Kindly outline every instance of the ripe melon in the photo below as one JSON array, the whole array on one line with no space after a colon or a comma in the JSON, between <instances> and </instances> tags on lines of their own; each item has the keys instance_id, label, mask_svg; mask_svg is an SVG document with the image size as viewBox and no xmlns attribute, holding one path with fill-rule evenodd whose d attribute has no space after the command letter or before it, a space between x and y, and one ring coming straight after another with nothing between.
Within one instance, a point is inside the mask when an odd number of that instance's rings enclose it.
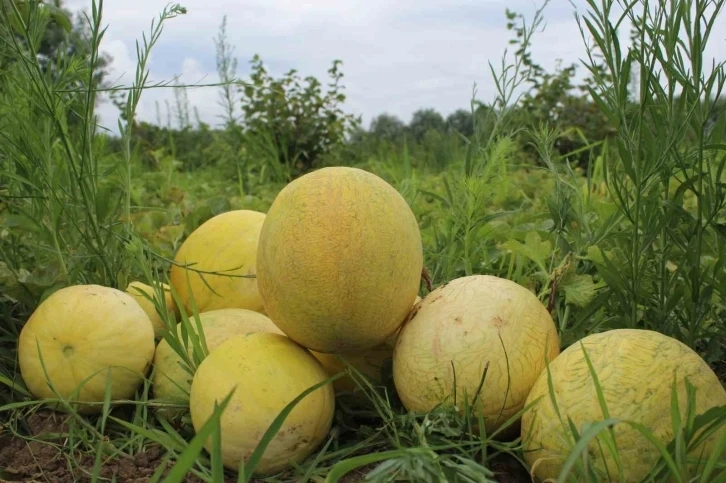
<instances>
[{"instance_id":1,"label":"ripe melon","mask_svg":"<svg viewBox=\"0 0 726 483\"><path fill-rule=\"evenodd\" d=\"M269 426L286 405L306 390L328 378L322 366L308 351L283 335L270 333L252 333L231 338L213 350L200 365L194 377L191 389L190 410L194 429L198 432L213 414L215 402L220 404L235 387L237 389L221 417L221 441L223 465L237 471L241 460L247 462ZM332 385L326 384L304 397L286 418L280 429L268 445L254 473L258 475L266 475L280 471L294 463L299 463L311 454L326 437L331 426L334 414L335 400ZM211 446L211 438L204 445L209 450Z\"/></svg>"},{"instance_id":2,"label":"ripe melon","mask_svg":"<svg viewBox=\"0 0 726 483\"><path fill-rule=\"evenodd\" d=\"M715 374L698 354L679 341L654 331L639 329L615 329L587 336L563 351L538 378L527 400L527 405L534 404L522 417L521 430L525 459L539 479L557 478L570 451L572 436L567 422L569 418L581 433L585 424L594 424L604 419L594 381L583 352L583 346L598 378L610 417L642 424L667 446L673 436L671 413L671 385L676 381L681 417L684 421L687 403L686 378L696 387L696 413L700 414L711 408L726 405L726 392ZM659 457L659 451L639 431L624 423L614 426L619 457L624 471L621 480L612 456L604 444L605 461L594 440L588 450L590 463L603 477L605 468L620 482L639 482L649 475L649 470ZM716 435L695 449L690 456L698 458L702 451L708 457L713 451L716 440L726 429L722 427ZM558 409L564 423L559 420L549 392L549 377L551 377ZM604 441L602 432L597 440Z\"/></svg>"},{"instance_id":3,"label":"ripe melon","mask_svg":"<svg viewBox=\"0 0 726 483\"><path fill-rule=\"evenodd\" d=\"M259 313L245 309L228 308L215 310L198 314L203 331L207 348L210 352L222 343L234 336L254 332L269 332L282 334L279 328L267 317ZM185 367L185 362L165 338L159 342L154 358L154 373L152 379L152 386L154 398L176 404L188 404L191 385L193 377ZM188 339L186 352L192 360L194 348L192 341ZM180 415L183 411L176 411L167 406L164 410L168 416ZM183 346L182 327L180 324L177 328L177 338ZM196 321L191 317L190 322L193 332L197 333Z\"/></svg>"},{"instance_id":4,"label":"ripe melon","mask_svg":"<svg viewBox=\"0 0 726 483\"><path fill-rule=\"evenodd\" d=\"M157 311L155 304L144 295L144 293L153 299L157 298L157 289L147 284L137 281L133 281L126 287L126 293L130 294L137 302L149 317L153 326L155 338L159 338L166 327L161 317ZM172 314L176 317L178 314L177 304L175 303L168 285L162 283L161 285L164 292L164 302L168 313Z\"/></svg>"},{"instance_id":5,"label":"ripe melon","mask_svg":"<svg viewBox=\"0 0 726 483\"><path fill-rule=\"evenodd\" d=\"M346 371L347 367L338 357L343 358L359 372L372 380L374 384L380 384L382 380L382 372L385 366L392 358L394 343L395 345L396 333L381 344L372 348L358 352L333 354L311 351L312 355L321 362L329 376ZM341 392L351 393L359 390L358 385L352 377L347 374L333 381L333 386L336 392Z\"/></svg>"},{"instance_id":6,"label":"ripe melon","mask_svg":"<svg viewBox=\"0 0 726 483\"><path fill-rule=\"evenodd\" d=\"M114 288L90 284L69 286L56 291L38 306L20 332L18 343L18 355L21 375L29 391L37 398L57 398L48 383L57 390L61 397L84 402L104 402L108 376L110 380L110 397L112 401L130 399L142 382L154 356L154 331L149 317L131 295ZM80 413L96 413L101 411L103 405L71 404ZM83 387L76 393L77 387L83 383Z\"/></svg>"},{"instance_id":7,"label":"ripe melon","mask_svg":"<svg viewBox=\"0 0 726 483\"><path fill-rule=\"evenodd\" d=\"M395 387L404 406L411 411L426 412L441 404L455 404L461 409L465 398L470 405L477 393L487 362L489 366L474 409L483 415L487 432L491 433L522 409L532 386L547 362L559 355L559 340L556 328L548 311L532 292L512 281L488 275L474 275L456 279L433 290L418 304L416 312L400 330L393 356L393 374ZM456 398L454 402L454 382Z\"/></svg>"},{"instance_id":8,"label":"ripe melon","mask_svg":"<svg viewBox=\"0 0 726 483\"><path fill-rule=\"evenodd\" d=\"M266 312L288 337L307 348L324 353L334 353L362 351L383 343L401 325L418 293L423 265L422 241L416 218L405 200L393 187L377 176L361 169L344 167L321 168L298 178L281 190L271 205L262 228L258 249L257 281Z\"/></svg>"},{"instance_id":9,"label":"ripe melon","mask_svg":"<svg viewBox=\"0 0 726 483\"><path fill-rule=\"evenodd\" d=\"M175 263L170 270L170 282L178 293L187 313L192 314L191 298L187 283L187 274L189 278L188 282L198 313L224 308L242 308L259 312L263 310L263 303L258 290L255 276L256 272L257 245L265 214L249 210L233 210L214 216L195 229L182 244L175 257Z\"/></svg>"},{"instance_id":10,"label":"ripe melon","mask_svg":"<svg viewBox=\"0 0 726 483\"><path fill-rule=\"evenodd\" d=\"M322 364L330 376L347 371L347 366L338 358L341 357L360 373L372 380L375 385L383 383L383 372L386 365L392 362L393 351L398 334L398 330L392 335L381 344L370 349L358 352L335 354L310 351ZM352 393L360 390L359 386L351 376L346 374L332 382L337 393ZM417 295L415 302L416 304L422 299Z\"/></svg>"}]
</instances>

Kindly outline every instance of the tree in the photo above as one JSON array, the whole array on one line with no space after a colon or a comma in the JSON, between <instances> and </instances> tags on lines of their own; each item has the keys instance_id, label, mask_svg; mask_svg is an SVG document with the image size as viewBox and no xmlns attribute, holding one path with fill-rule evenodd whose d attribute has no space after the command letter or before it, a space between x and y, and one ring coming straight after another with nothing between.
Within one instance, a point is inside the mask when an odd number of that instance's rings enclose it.
<instances>
[{"instance_id":1,"label":"tree","mask_svg":"<svg viewBox=\"0 0 726 483\"><path fill-rule=\"evenodd\" d=\"M405 128L405 124L396 116L386 113L382 113L371 120L370 128L370 132L377 140L386 140L391 142L396 141L403 132Z\"/></svg>"},{"instance_id":2,"label":"tree","mask_svg":"<svg viewBox=\"0 0 726 483\"><path fill-rule=\"evenodd\" d=\"M249 147L261 153L271 153L282 163L299 172L303 172L312 168L327 154L344 143L345 137L359 122L359 118L344 113L340 107L346 98L340 81L344 74L340 70L341 60L334 60L328 73L331 80L325 93L319 80L312 76L301 79L293 68L280 79L273 78L268 72L259 56L255 55L251 62L252 66L251 83L241 88L244 119L245 137Z\"/></svg>"},{"instance_id":3,"label":"tree","mask_svg":"<svg viewBox=\"0 0 726 483\"><path fill-rule=\"evenodd\" d=\"M432 108L426 108L424 109L420 109L414 112L409 126L409 130L416 141L421 141L427 132L431 130L441 133L445 131L446 124L442 115Z\"/></svg>"},{"instance_id":4,"label":"tree","mask_svg":"<svg viewBox=\"0 0 726 483\"><path fill-rule=\"evenodd\" d=\"M90 26L84 14L79 13L74 17L71 11L63 7L61 0L44 1L40 0L36 4L17 0L0 0L0 24L5 25L0 31L0 42L6 48L11 45L27 52L34 52L42 71L57 80L57 64L78 55L85 58L90 62L93 47ZM33 45L28 44L23 28L31 14L32 8L47 8L50 14L44 29L35 36L37 42ZM108 54L99 54L96 63L92 80L94 89L101 86L107 73L106 69L113 59ZM7 72L11 64L17 61L16 56L0 56L0 72ZM0 90L3 84L0 80Z\"/></svg>"},{"instance_id":5,"label":"tree","mask_svg":"<svg viewBox=\"0 0 726 483\"><path fill-rule=\"evenodd\" d=\"M473 116L470 110L458 109L452 113L447 117L446 122L450 129L461 134L462 136L471 137L474 131Z\"/></svg>"}]
</instances>

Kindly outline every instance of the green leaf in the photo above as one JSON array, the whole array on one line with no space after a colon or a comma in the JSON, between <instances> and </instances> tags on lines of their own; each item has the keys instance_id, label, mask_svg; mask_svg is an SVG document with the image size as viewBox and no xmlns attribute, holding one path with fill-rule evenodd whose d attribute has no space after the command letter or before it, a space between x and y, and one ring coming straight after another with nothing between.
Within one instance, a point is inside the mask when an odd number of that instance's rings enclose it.
<instances>
[{"instance_id":1,"label":"green leaf","mask_svg":"<svg viewBox=\"0 0 726 483\"><path fill-rule=\"evenodd\" d=\"M559 288L564 291L567 303L580 307L585 307L592 301L596 294L596 286L591 275L581 274L577 274L570 272L560 281Z\"/></svg>"},{"instance_id":2,"label":"green leaf","mask_svg":"<svg viewBox=\"0 0 726 483\"><path fill-rule=\"evenodd\" d=\"M50 4L44 4L42 8L46 8L49 10L50 16L53 20L56 23L64 30L68 33L70 33L72 29L72 25L71 20L66 12L60 8L54 5Z\"/></svg>"},{"instance_id":3,"label":"green leaf","mask_svg":"<svg viewBox=\"0 0 726 483\"><path fill-rule=\"evenodd\" d=\"M547 261L551 255L552 251L552 243L548 240L542 240L541 236L537 232L533 231L527 233L525 237L524 243L511 239L504 243L503 247L518 255L523 256L536 263L541 270L546 271Z\"/></svg>"}]
</instances>

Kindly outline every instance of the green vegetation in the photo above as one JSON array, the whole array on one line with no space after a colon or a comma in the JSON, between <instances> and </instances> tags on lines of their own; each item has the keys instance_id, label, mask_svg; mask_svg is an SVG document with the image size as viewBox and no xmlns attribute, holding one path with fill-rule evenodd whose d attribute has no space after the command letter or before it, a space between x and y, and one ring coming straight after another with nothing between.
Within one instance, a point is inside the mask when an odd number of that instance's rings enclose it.
<instances>
[{"instance_id":1,"label":"green vegetation","mask_svg":"<svg viewBox=\"0 0 726 483\"><path fill-rule=\"evenodd\" d=\"M251 83L238 82L233 48L227 43L224 21L215 42L221 85L215 86L226 108L224 126L192 125L183 86L166 85L177 92L178 103L165 124L138 122L134 114L148 84L146 62L166 23L187 12L177 4L163 10L139 42L137 72L132 86L109 86L103 70L112 60L98 54L106 23L101 2L94 1L88 17L72 22L63 9L31 1L0 0L0 306L3 318L0 328L0 447L10 439L52 448L62 470L77 466L78 480L109 481L114 471L121 482L127 464L141 468L156 450L150 481L183 481L188 472L204 481L222 481L218 457L202 451L203 433L195 437L188 419L171 423L158 413L146 382L135 399L91 418L74 414L48 435L36 432L41 404L29 395L19 375L15 350L19 329L36 306L56 289L72 284L90 282L124 289L131 279L165 278L177 247L192 230L217 213L238 208L266 211L278 191L295 176L326 165L354 165L381 175L404 195L420 222L426 262L434 287L458 276L483 273L505 277L530 288L551 311L565 348L591 332L624 327L653 329L692 346L726 381L726 116L722 116L726 70L703 55L725 0L587 1L588 11L577 18L589 51L584 62L546 73L529 51L546 12L546 3L532 20L508 11L505 18L516 49L490 70L499 95L447 116L423 107L406 123L383 112L365 129L358 118L344 111L343 63L332 61L328 82L290 72L273 79L258 56L252 59ZM385 394L367 387L371 407L357 408L341 400L329 439L305 465L283 476L282 481L343 481L364 466L371 481L437 481L529 481L518 442L472 432L470 418L443 407L425 415L405 413L390 387ZM676 438L651 481L726 481L726 462L713 462L708 474L694 474L685 466L685 447L700 421L674 419ZM120 136L111 136L94 123L98 90L112 90L119 113ZM561 481L597 481L581 443L574 451L570 471ZM576 429L588 439L614 422L605 418L600 426ZM630 45L623 45L617 32L631 27ZM726 408L710 416L716 424L726 424ZM580 68L588 73L580 85L573 84ZM0 468L0 479L13 479L12 470ZM204 432L212 434L218 421L212 419ZM22 477L42 479L42 463L37 474Z\"/></svg>"}]
</instances>

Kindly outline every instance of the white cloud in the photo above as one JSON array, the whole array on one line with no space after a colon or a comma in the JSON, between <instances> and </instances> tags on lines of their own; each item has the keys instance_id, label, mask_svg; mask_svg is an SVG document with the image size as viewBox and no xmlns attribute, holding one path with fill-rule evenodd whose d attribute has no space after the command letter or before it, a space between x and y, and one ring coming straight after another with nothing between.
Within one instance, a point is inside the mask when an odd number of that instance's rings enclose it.
<instances>
[{"instance_id":1,"label":"white cloud","mask_svg":"<svg viewBox=\"0 0 726 483\"><path fill-rule=\"evenodd\" d=\"M325 82L332 59L342 59L347 111L362 115L365 125L377 114L386 111L408 121L413 111L423 107L434 107L445 115L459 108L468 108L474 82L480 99L490 102L496 94L488 62L499 71L502 56L512 35L506 28L505 7L523 13L528 21L542 0L510 0L504 2L461 0L306 0L181 0L188 13L167 22L147 66L150 70L150 82L169 81L177 74L181 83L217 83L214 43L223 15L227 15L227 33L239 62L238 75L243 76L248 72L248 61L258 52L274 76L296 67L301 76L313 75ZM129 86L135 72L135 40L148 33L152 19L157 19L168 0L104 0L104 22L108 27L102 48L114 57L111 80L124 73L119 82ZM585 58L584 42L573 16L574 9L569 0L553 0L544 11L546 30L535 34L533 52L534 60L551 70L559 57L567 64ZM218 87L188 89L187 96L204 121L215 124L220 113ZM170 88L145 90L137 113L140 119L155 121L156 103L173 102L174 92ZM111 104L101 107L102 122L115 131L117 113ZM724 22L720 19L709 55L717 55L722 49ZM71 9L90 8L90 0L66 0L65 5ZM585 0L573 0L578 9L585 9Z\"/></svg>"}]
</instances>

